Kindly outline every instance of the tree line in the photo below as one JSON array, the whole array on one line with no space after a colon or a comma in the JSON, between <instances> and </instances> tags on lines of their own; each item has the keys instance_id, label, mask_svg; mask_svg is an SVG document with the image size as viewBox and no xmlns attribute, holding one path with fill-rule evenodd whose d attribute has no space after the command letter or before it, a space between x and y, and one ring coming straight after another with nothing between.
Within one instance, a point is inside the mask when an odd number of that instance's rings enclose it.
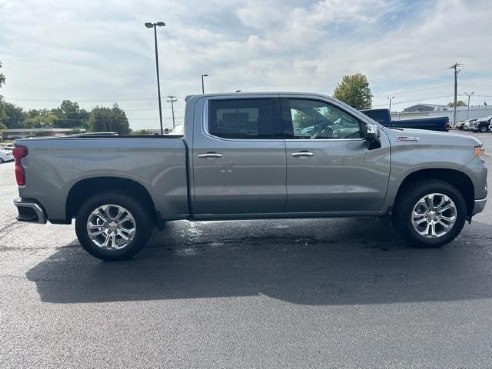
<instances>
[{"instance_id":1,"label":"tree line","mask_svg":"<svg viewBox=\"0 0 492 369\"><path fill-rule=\"evenodd\" d=\"M96 106L92 110L88 111L80 108L77 102L73 102L69 100L64 100L59 107L51 109L32 109L25 111L20 107L8 102L2 100L0 103L0 129L37 128L69 128L75 131L79 131L83 129L90 132L116 132L120 134L126 134L130 133L129 123L125 112L116 104L111 107Z\"/></svg>"},{"instance_id":2,"label":"tree line","mask_svg":"<svg viewBox=\"0 0 492 369\"><path fill-rule=\"evenodd\" d=\"M48 109L31 109L27 111L20 107L8 102L0 94L0 129L61 128L67 128L72 129L76 132L83 129L90 132L116 132L120 134L126 134L130 133L129 123L125 112L115 103L111 107L97 106L89 111L80 108L78 103L68 100L63 100L59 107ZM6 81L5 75L0 72L0 89ZM3 66L0 61L0 68Z\"/></svg>"}]
</instances>

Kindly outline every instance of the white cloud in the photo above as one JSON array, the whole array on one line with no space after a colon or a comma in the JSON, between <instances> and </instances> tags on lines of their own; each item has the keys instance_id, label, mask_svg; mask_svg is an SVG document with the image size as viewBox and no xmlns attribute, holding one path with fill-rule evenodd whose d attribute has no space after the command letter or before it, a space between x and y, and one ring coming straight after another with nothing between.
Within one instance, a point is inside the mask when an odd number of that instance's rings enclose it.
<instances>
[{"instance_id":1,"label":"white cloud","mask_svg":"<svg viewBox=\"0 0 492 369\"><path fill-rule=\"evenodd\" d=\"M317 3L313 8L313 11L305 14L310 18L319 22L329 22L368 23L372 24L376 23L381 16L388 12L391 7L391 2L383 0L370 1L364 0L353 0L349 1L341 0L326 0Z\"/></svg>"}]
</instances>

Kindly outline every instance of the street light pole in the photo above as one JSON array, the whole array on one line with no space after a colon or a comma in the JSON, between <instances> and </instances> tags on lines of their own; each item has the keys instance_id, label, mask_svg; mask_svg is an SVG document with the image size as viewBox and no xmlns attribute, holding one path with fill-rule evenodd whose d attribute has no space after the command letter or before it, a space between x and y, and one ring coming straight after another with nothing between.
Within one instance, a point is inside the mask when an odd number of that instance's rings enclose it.
<instances>
[{"instance_id":1,"label":"street light pole","mask_svg":"<svg viewBox=\"0 0 492 369\"><path fill-rule=\"evenodd\" d=\"M387 98L389 101L389 110L391 114L392 99L393 99L396 97L394 96L390 97L387 97Z\"/></svg>"},{"instance_id":2,"label":"street light pole","mask_svg":"<svg viewBox=\"0 0 492 369\"><path fill-rule=\"evenodd\" d=\"M208 77L208 74L202 74L201 76L202 90L202 94L206 93L205 92L204 87L204 77Z\"/></svg>"},{"instance_id":3,"label":"street light pole","mask_svg":"<svg viewBox=\"0 0 492 369\"><path fill-rule=\"evenodd\" d=\"M161 102L160 83L159 72L158 51L157 38L156 27L160 27L165 26L165 22L154 22L156 23L147 22L146 24L145 22L145 27L149 28L153 28L154 32L155 48L156 70L157 74L158 99L159 109L160 127L161 135L165 134L164 133L163 129L162 116L162 106Z\"/></svg>"},{"instance_id":4,"label":"street light pole","mask_svg":"<svg viewBox=\"0 0 492 369\"><path fill-rule=\"evenodd\" d=\"M468 96L467 112L467 121L469 118L469 114L470 104L470 100L471 96L475 93L473 92L469 94L467 92L463 93Z\"/></svg>"}]
</instances>

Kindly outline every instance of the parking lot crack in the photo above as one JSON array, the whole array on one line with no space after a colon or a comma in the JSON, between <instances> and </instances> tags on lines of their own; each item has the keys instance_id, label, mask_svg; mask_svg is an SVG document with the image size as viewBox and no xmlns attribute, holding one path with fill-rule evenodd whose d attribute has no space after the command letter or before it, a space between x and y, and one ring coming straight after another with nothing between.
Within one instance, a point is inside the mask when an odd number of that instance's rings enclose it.
<instances>
[{"instance_id":1,"label":"parking lot crack","mask_svg":"<svg viewBox=\"0 0 492 369\"><path fill-rule=\"evenodd\" d=\"M15 220L0 228L0 237L2 233L8 233L19 228L25 227L28 224L17 222L19 221Z\"/></svg>"}]
</instances>

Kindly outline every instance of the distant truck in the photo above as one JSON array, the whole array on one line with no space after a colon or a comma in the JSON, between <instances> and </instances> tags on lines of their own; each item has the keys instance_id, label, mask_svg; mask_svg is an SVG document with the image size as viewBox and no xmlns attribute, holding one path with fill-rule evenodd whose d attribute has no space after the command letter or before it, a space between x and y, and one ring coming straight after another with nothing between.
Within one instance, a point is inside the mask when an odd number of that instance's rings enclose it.
<instances>
[{"instance_id":1,"label":"distant truck","mask_svg":"<svg viewBox=\"0 0 492 369\"><path fill-rule=\"evenodd\" d=\"M75 217L75 228L80 243L90 254L105 260L126 259L137 253L148 241L154 227L164 229L165 222L175 220L233 220L248 219L391 216L398 231L413 243L426 247L438 247L452 241L460 232L465 222L484 209L487 197L487 172L481 142L474 137L419 130L386 128L350 106L326 96L302 93L235 93L227 94L196 95L187 100L182 135L143 136L85 135L55 138L21 139L14 142L15 171L20 198L15 200L19 221L69 225Z\"/></svg>"},{"instance_id":2,"label":"distant truck","mask_svg":"<svg viewBox=\"0 0 492 369\"><path fill-rule=\"evenodd\" d=\"M368 109L366 110L361 110L361 112L386 127L393 128L400 128L423 129L437 131L449 131L450 125L448 117L439 117L429 118L411 119L399 120L395 121L391 119L391 115L389 109Z\"/></svg>"},{"instance_id":3,"label":"distant truck","mask_svg":"<svg viewBox=\"0 0 492 369\"><path fill-rule=\"evenodd\" d=\"M492 115L485 117L476 119L472 126L471 124L471 129L473 132L477 132L484 133L489 131L490 129L490 125L492 125Z\"/></svg>"}]
</instances>

